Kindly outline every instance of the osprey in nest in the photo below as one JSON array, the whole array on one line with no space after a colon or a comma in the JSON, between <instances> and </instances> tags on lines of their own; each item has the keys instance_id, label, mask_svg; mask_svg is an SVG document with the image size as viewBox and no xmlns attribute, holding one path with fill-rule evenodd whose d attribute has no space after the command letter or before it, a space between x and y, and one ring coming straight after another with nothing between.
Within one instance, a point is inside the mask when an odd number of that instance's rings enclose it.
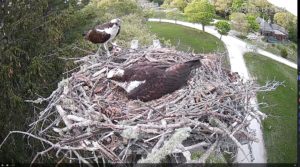
<instances>
[{"instance_id":1,"label":"osprey in nest","mask_svg":"<svg viewBox=\"0 0 300 167\"><path fill-rule=\"evenodd\" d=\"M187 82L190 73L193 68L200 67L201 63L199 59L193 60L182 63L172 65L168 64L156 63L139 63L131 66L124 69L113 69L108 72L107 77L109 79L116 81L116 83L126 91L129 99L138 99L145 102L159 98L166 94L171 93L180 88Z\"/></svg>"},{"instance_id":2,"label":"osprey in nest","mask_svg":"<svg viewBox=\"0 0 300 167\"><path fill-rule=\"evenodd\" d=\"M112 40L120 33L121 25L121 20L117 18L118 19L114 19L107 23L101 24L103 25L98 25L92 29L85 33L83 33L84 38L89 41L95 44L99 44L103 44L104 48L106 51L108 56L110 56L110 53L108 49L107 43L111 43L114 46L118 46L114 43L112 43ZM96 54L98 54L99 56L100 51L101 45L100 45L98 49Z\"/></svg>"}]
</instances>

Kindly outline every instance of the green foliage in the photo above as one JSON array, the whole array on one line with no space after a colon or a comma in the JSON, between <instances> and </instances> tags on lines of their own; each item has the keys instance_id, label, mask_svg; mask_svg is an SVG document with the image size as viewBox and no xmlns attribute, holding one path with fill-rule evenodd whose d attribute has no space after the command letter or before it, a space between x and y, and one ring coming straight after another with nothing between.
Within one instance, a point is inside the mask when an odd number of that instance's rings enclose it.
<instances>
[{"instance_id":1,"label":"green foliage","mask_svg":"<svg viewBox=\"0 0 300 167\"><path fill-rule=\"evenodd\" d=\"M276 23L281 26L287 29L288 28L290 23L294 21L294 16L291 14L287 12L279 12L274 15L274 19L275 23Z\"/></svg>"},{"instance_id":2,"label":"green foliage","mask_svg":"<svg viewBox=\"0 0 300 167\"><path fill-rule=\"evenodd\" d=\"M230 16L230 17L232 28L233 29L237 31L242 33L243 35L247 33L249 28L249 25L247 21L246 16L244 13L232 13Z\"/></svg>"},{"instance_id":3,"label":"green foliage","mask_svg":"<svg viewBox=\"0 0 300 167\"><path fill-rule=\"evenodd\" d=\"M222 37L222 35L227 35L231 28L230 29L230 24L226 21L218 21L215 26L216 26L217 30L221 35L220 40Z\"/></svg>"},{"instance_id":4,"label":"green foliage","mask_svg":"<svg viewBox=\"0 0 300 167\"><path fill-rule=\"evenodd\" d=\"M215 14L215 12L214 7L207 1L209 0L195 0L188 4L187 6L184 10L186 17L187 15L188 20L192 22L201 23L203 27L203 32L204 30L204 26L209 24L212 20Z\"/></svg>"},{"instance_id":5,"label":"green foliage","mask_svg":"<svg viewBox=\"0 0 300 167\"><path fill-rule=\"evenodd\" d=\"M232 12L240 12L241 11L243 6L245 5L242 5L246 3L245 2L244 0L232 0L232 3L231 8Z\"/></svg>"},{"instance_id":6,"label":"green foliage","mask_svg":"<svg viewBox=\"0 0 300 167\"><path fill-rule=\"evenodd\" d=\"M287 58L288 54L287 50L284 48L282 49L281 50L280 54L283 58Z\"/></svg>"},{"instance_id":7,"label":"green foliage","mask_svg":"<svg viewBox=\"0 0 300 167\"><path fill-rule=\"evenodd\" d=\"M294 42L297 43L298 40L297 35L298 34L297 30L298 32L297 25L298 24L290 23L288 27L289 39Z\"/></svg>"},{"instance_id":8,"label":"green foliage","mask_svg":"<svg viewBox=\"0 0 300 167\"><path fill-rule=\"evenodd\" d=\"M157 11L154 13L154 17L159 18L166 18L166 12L162 11Z\"/></svg>"},{"instance_id":9,"label":"green foliage","mask_svg":"<svg viewBox=\"0 0 300 167\"><path fill-rule=\"evenodd\" d=\"M97 9L101 9L105 11L105 13L109 13L110 15L114 15L114 17L119 17L133 13L134 13L138 12L138 8L137 4L135 0L103 0L99 1L92 1L94 2L89 4L94 5L95 5L99 8ZM111 19L113 18L108 18Z\"/></svg>"},{"instance_id":10,"label":"green foliage","mask_svg":"<svg viewBox=\"0 0 300 167\"><path fill-rule=\"evenodd\" d=\"M144 17L148 19L149 18L153 18L155 13L155 10L153 9L144 9Z\"/></svg>"},{"instance_id":11,"label":"green foliage","mask_svg":"<svg viewBox=\"0 0 300 167\"><path fill-rule=\"evenodd\" d=\"M164 0L164 1L163 5L160 6L167 9L168 8L176 8L180 10L181 11L183 11L186 6L187 6L188 2L187 0Z\"/></svg>"},{"instance_id":12,"label":"green foliage","mask_svg":"<svg viewBox=\"0 0 300 167\"><path fill-rule=\"evenodd\" d=\"M173 10L166 12L166 17L169 19L177 20L183 17L183 13L179 12L181 11L176 10Z\"/></svg>"},{"instance_id":13,"label":"green foliage","mask_svg":"<svg viewBox=\"0 0 300 167\"><path fill-rule=\"evenodd\" d=\"M126 47L129 47L130 45L130 41L134 39L135 39L139 40L139 44L143 46L146 46L152 43L153 39L155 39L155 35L152 35L149 30L147 26L146 26L142 16L138 14L132 14L122 17L122 26L120 34L117 40L119 45Z\"/></svg>"},{"instance_id":14,"label":"green foliage","mask_svg":"<svg viewBox=\"0 0 300 167\"><path fill-rule=\"evenodd\" d=\"M266 20L271 19L273 14L272 11L274 10L268 10L271 9L271 4L266 0L249 0L249 2L254 8L253 12L250 13L259 13L260 17L264 18Z\"/></svg>"},{"instance_id":15,"label":"green foliage","mask_svg":"<svg viewBox=\"0 0 300 167\"><path fill-rule=\"evenodd\" d=\"M228 10L232 4L232 0L215 0L215 3L214 4L216 12L225 18L229 13L230 11Z\"/></svg>"},{"instance_id":16,"label":"green foliage","mask_svg":"<svg viewBox=\"0 0 300 167\"><path fill-rule=\"evenodd\" d=\"M0 73L1 77L0 88L0 104L1 108L0 112L1 118L0 128L1 132L0 139L1 142L10 130L22 130L26 131L28 128L28 122L33 116L32 107L23 101L27 99L36 98L36 94L43 96L47 96L56 85L57 79L59 79L64 68L64 63L54 56L55 49L60 46L64 39L64 33L72 24L69 19L75 10L70 4L70 6L63 3L55 3L56 1L38 0L34 2L24 0L6 2L3 5L3 26L1 29L1 44ZM0 158L1 162L28 162L31 158L33 150L40 144L32 144L32 148L24 144L25 140L19 137L13 137L13 142L7 144L0 152Z\"/></svg>"},{"instance_id":17,"label":"green foliage","mask_svg":"<svg viewBox=\"0 0 300 167\"><path fill-rule=\"evenodd\" d=\"M289 39L294 42L297 42L297 17L293 16L291 13L287 12L279 12L274 15L274 22L283 27L288 31L289 35Z\"/></svg>"},{"instance_id":18,"label":"green foliage","mask_svg":"<svg viewBox=\"0 0 300 167\"><path fill-rule=\"evenodd\" d=\"M256 21L256 19L257 17L253 15L248 15L246 16L249 27L249 31L256 32L259 30L259 25Z\"/></svg>"},{"instance_id":19,"label":"green foliage","mask_svg":"<svg viewBox=\"0 0 300 167\"><path fill-rule=\"evenodd\" d=\"M187 2L184 0L173 0L170 5L172 7L177 8L181 11L183 11L186 6L187 6Z\"/></svg>"},{"instance_id":20,"label":"green foliage","mask_svg":"<svg viewBox=\"0 0 300 167\"><path fill-rule=\"evenodd\" d=\"M162 3L161 7L166 8L170 8L170 5L173 0L164 0L163 5Z\"/></svg>"}]
</instances>

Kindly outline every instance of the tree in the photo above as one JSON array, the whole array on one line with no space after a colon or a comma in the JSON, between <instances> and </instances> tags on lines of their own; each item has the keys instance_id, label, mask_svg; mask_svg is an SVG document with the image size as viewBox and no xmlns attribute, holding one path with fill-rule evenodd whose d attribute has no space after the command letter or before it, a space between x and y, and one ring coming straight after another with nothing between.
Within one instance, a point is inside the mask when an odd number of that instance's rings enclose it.
<instances>
[{"instance_id":1,"label":"tree","mask_svg":"<svg viewBox=\"0 0 300 167\"><path fill-rule=\"evenodd\" d=\"M163 5L162 3L161 7L165 8L169 8L172 6L170 6L173 0L164 0Z\"/></svg>"},{"instance_id":2,"label":"tree","mask_svg":"<svg viewBox=\"0 0 300 167\"><path fill-rule=\"evenodd\" d=\"M287 29L288 29L290 22L293 22L294 20L294 16L291 14L287 12L279 12L274 15L274 19L275 23L276 23L281 26Z\"/></svg>"},{"instance_id":3,"label":"tree","mask_svg":"<svg viewBox=\"0 0 300 167\"><path fill-rule=\"evenodd\" d=\"M294 42L297 42L297 38L298 40L297 35L297 20L295 24L295 22L290 22L288 26L288 35L290 40Z\"/></svg>"},{"instance_id":4,"label":"tree","mask_svg":"<svg viewBox=\"0 0 300 167\"><path fill-rule=\"evenodd\" d=\"M172 7L177 8L181 11L183 11L186 6L187 6L187 2L184 0L173 0L170 5Z\"/></svg>"},{"instance_id":5,"label":"tree","mask_svg":"<svg viewBox=\"0 0 300 167\"><path fill-rule=\"evenodd\" d=\"M232 13L230 16L230 17L232 28L233 29L240 32L244 34L248 32L249 26L248 21L247 23L246 15L243 13Z\"/></svg>"},{"instance_id":6,"label":"tree","mask_svg":"<svg viewBox=\"0 0 300 167\"><path fill-rule=\"evenodd\" d=\"M231 28L230 29L230 24L226 21L218 21L215 26L216 26L218 32L221 34L220 39L222 39L222 35L227 35Z\"/></svg>"},{"instance_id":7,"label":"tree","mask_svg":"<svg viewBox=\"0 0 300 167\"><path fill-rule=\"evenodd\" d=\"M288 31L289 35L289 39L294 42L297 42L297 17L288 12L277 12L274 16L274 22L283 27Z\"/></svg>"},{"instance_id":8,"label":"tree","mask_svg":"<svg viewBox=\"0 0 300 167\"><path fill-rule=\"evenodd\" d=\"M231 8L232 12L241 12L241 7L242 9L244 2L245 4L244 0L233 0L232 3Z\"/></svg>"},{"instance_id":9,"label":"tree","mask_svg":"<svg viewBox=\"0 0 300 167\"><path fill-rule=\"evenodd\" d=\"M274 10L270 10L271 8L271 4L266 0L249 0L249 3L254 5L256 9L256 10L251 13L255 13L253 12L258 13L261 15L259 16L265 19L265 20L272 19L272 11Z\"/></svg>"},{"instance_id":10,"label":"tree","mask_svg":"<svg viewBox=\"0 0 300 167\"><path fill-rule=\"evenodd\" d=\"M228 10L231 5L232 1L230 0L216 0L214 4L216 12L221 15L225 18L227 15L228 17L228 13L231 11Z\"/></svg>"},{"instance_id":11,"label":"tree","mask_svg":"<svg viewBox=\"0 0 300 167\"><path fill-rule=\"evenodd\" d=\"M188 20L195 23L198 22L202 24L202 28L204 32L205 30L205 25L209 24L212 20L215 15L215 11L213 6L206 0L195 0L188 4L187 6L184 10L184 12L188 18Z\"/></svg>"},{"instance_id":12,"label":"tree","mask_svg":"<svg viewBox=\"0 0 300 167\"><path fill-rule=\"evenodd\" d=\"M71 25L71 21L76 7L71 5L74 1L70 1L66 4L59 0L38 0L34 1L22 0L16 1L5 1L0 12L1 17L0 54L1 52L0 65L0 104L1 108L0 113L0 140L1 142L10 130L28 130L28 121L33 118L32 106L23 101L27 99L36 98L37 94L44 97L48 96L53 89L57 86L57 81L60 77L65 67L63 62L59 59L57 55L62 56L66 56L63 52L64 49L57 51L60 46L62 46L65 38L64 33L70 29ZM14 136L12 141L0 149L0 158L2 162L19 163L28 163L29 160L32 159L33 151L40 147L39 143L34 143L30 142L30 147L22 136Z\"/></svg>"},{"instance_id":13,"label":"tree","mask_svg":"<svg viewBox=\"0 0 300 167\"><path fill-rule=\"evenodd\" d=\"M256 32L259 30L259 25L256 21L256 18L258 18L254 15L248 15L246 16L249 27L249 31Z\"/></svg>"},{"instance_id":14,"label":"tree","mask_svg":"<svg viewBox=\"0 0 300 167\"><path fill-rule=\"evenodd\" d=\"M84 40L82 36L82 32L89 29L98 23L102 23L110 19L122 16L122 25L124 28L118 37L118 45L125 46L132 39L136 37L142 43L151 43L155 36L150 33L144 22L142 13L134 0L92 0L85 6L87 0L83 0L79 7L76 5L78 0L70 0L66 3L61 0L37 0L33 1L23 0L5 1L1 4L0 17L0 91L0 141L3 141L10 130L18 130L27 131L29 127L28 125L43 105L38 106L35 108L30 104L24 101L28 99L35 99L41 96L48 97L57 86L58 81L63 77L69 77L69 73L65 75L61 74L74 68L72 61L63 61L58 57L81 57L87 54L85 50L97 49L97 46ZM0 149L0 158L1 162L17 163L29 163L37 151L42 147L40 143L33 140L28 140L21 135L13 135L8 140ZM48 162L51 163L55 157L44 158L44 163ZM33 112L34 108L38 111Z\"/></svg>"},{"instance_id":15,"label":"tree","mask_svg":"<svg viewBox=\"0 0 300 167\"><path fill-rule=\"evenodd\" d=\"M168 19L172 19L176 21L181 17L182 17L182 13L178 10L173 10L166 12L166 16Z\"/></svg>"}]
</instances>

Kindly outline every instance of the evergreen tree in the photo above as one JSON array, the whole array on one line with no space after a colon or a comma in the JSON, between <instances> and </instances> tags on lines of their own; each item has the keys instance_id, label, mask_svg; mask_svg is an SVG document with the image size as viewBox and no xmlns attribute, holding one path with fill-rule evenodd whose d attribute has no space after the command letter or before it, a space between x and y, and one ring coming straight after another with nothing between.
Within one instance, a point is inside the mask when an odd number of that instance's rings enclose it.
<instances>
[{"instance_id":1,"label":"evergreen tree","mask_svg":"<svg viewBox=\"0 0 300 167\"><path fill-rule=\"evenodd\" d=\"M74 11L71 4L76 4L75 1L64 2L59 0L37 0L33 1L25 0L14 0L10 1L4 1L0 15L3 16L0 32L1 34L0 38L1 42L0 49L0 104L1 108L0 113L0 132L0 141L3 141L10 130L21 130L25 131L29 128L28 125L34 115L32 106L24 101L27 99L37 98L37 94L41 96L48 96L53 89L57 86L57 82L64 70L64 64L55 54L56 50L60 47L64 39L64 32L71 26L70 19ZM1 162L26 162L30 161L36 152L32 151L38 148L40 143L32 143L26 144L28 139L21 136L15 135L0 149L0 158Z\"/></svg>"},{"instance_id":2,"label":"evergreen tree","mask_svg":"<svg viewBox=\"0 0 300 167\"><path fill-rule=\"evenodd\" d=\"M97 24L105 22L113 18L119 17L123 20L121 32L117 39L120 46L125 46L127 42L134 38L140 40L142 44L147 42L150 43L154 39L154 35L150 34L143 22L143 14L136 4L135 0L90 0L64 0L12 0L1 3L0 18L0 102L0 141L2 142L9 132L13 130L27 131L29 128L28 124L33 122L34 116L41 110L24 101L28 99L35 99L40 96L46 97L50 95L62 78L64 72L73 67L73 63L68 61L62 61L59 57L78 57L87 55L86 50L94 51L98 46L84 40L81 33L89 29ZM20 135L12 135L0 149L0 161L3 163L31 162L37 152L43 150L40 143L35 140L29 140ZM42 162L49 162L55 160L48 158ZM40 108L45 107L41 104Z\"/></svg>"}]
</instances>

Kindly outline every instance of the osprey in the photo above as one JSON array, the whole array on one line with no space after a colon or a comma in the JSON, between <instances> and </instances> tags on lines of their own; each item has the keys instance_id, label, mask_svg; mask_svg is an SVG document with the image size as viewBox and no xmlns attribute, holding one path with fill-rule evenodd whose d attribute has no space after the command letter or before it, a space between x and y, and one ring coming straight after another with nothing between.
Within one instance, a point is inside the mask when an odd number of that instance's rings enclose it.
<instances>
[{"instance_id":1,"label":"osprey","mask_svg":"<svg viewBox=\"0 0 300 167\"><path fill-rule=\"evenodd\" d=\"M106 51L108 56L110 56L110 55L107 44L108 42L112 44L114 46L116 46L116 44L111 42L120 32L121 27L120 22L121 24L121 20L117 18L118 19L114 19L107 23L101 24L103 25L98 25L92 29L85 33L83 33L84 38L89 41L95 44L99 44L103 44L104 48ZM98 49L96 54L100 55L99 54L101 45L100 45Z\"/></svg>"},{"instance_id":2,"label":"osprey","mask_svg":"<svg viewBox=\"0 0 300 167\"><path fill-rule=\"evenodd\" d=\"M113 69L108 72L107 77L109 79L116 81L117 85L123 88L127 93L128 99L138 99L145 102L159 98L166 94L171 93L183 86L187 82L189 74L193 68L202 66L201 65L200 59L188 61L183 63L170 65L171 64L153 63L139 63L131 66L124 69Z\"/></svg>"}]
</instances>

